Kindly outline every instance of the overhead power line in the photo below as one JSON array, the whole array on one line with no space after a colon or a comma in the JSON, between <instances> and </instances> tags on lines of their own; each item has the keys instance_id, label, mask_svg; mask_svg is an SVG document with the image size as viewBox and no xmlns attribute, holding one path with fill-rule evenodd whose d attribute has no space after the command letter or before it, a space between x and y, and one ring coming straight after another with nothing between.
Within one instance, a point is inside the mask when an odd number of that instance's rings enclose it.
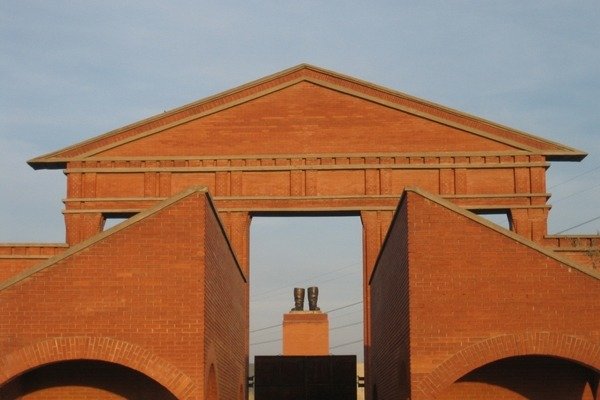
<instances>
[{"instance_id":1,"label":"overhead power line","mask_svg":"<svg viewBox=\"0 0 600 400\"><path fill-rule=\"evenodd\" d=\"M324 312L329 313L344 309L358 305L363 303L362 299L361 301L359 301L342 306L329 310ZM270 329L276 328L282 326L282 322L278 324L272 325L252 330L248 333L253 333Z\"/></svg>"},{"instance_id":2,"label":"overhead power line","mask_svg":"<svg viewBox=\"0 0 600 400\"><path fill-rule=\"evenodd\" d=\"M282 341L282 338L277 338L279 339L275 339L257 342L253 343L250 343L250 347L251 346L266 344L273 343ZM359 325L363 323L363 321L359 321L357 322L348 324L331 328L329 330L331 331L340 329L354 326Z\"/></svg>"},{"instance_id":3,"label":"overhead power line","mask_svg":"<svg viewBox=\"0 0 600 400\"><path fill-rule=\"evenodd\" d=\"M334 346L330 347L330 349L333 349L349 345L363 342L363 340L361 338L360 340L356 340L354 341L348 342Z\"/></svg>"},{"instance_id":4,"label":"overhead power line","mask_svg":"<svg viewBox=\"0 0 600 400\"><path fill-rule=\"evenodd\" d=\"M349 304L333 309L324 312L329 313L334 312L340 310L361 304L363 303L362 299L361 301L359 301Z\"/></svg>"},{"instance_id":5,"label":"overhead power line","mask_svg":"<svg viewBox=\"0 0 600 400\"><path fill-rule=\"evenodd\" d=\"M600 184L598 184L587 188L570 194L566 196L553 201L553 204L555 204L561 201L572 197L580 194L597 188L600 187Z\"/></svg>"},{"instance_id":6,"label":"overhead power line","mask_svg":"<svg viewBox=\"0 0 600 400\"><path fill-rule=\"evenodd\" d=\"M359 321L357 322L348 324L331 328L330 327L330 331L336 330L340 329L354 326L358 325L363 324L363 321Z\"/></svg>"},{"instance_id":7,"label":"overhead power line","mask_svg":"<svg viewBox=\"0 0 600 400\"><path fill-rule=\"evenodd\" d=\"M280 323L278 324L269 326L260 328L253 330L252 330L248 333L253 333L266 330L271 329L282 326L282 323Z\"/></svg>"},{"instance_id":8,"label":"overhead power line","mask_svg":"<svg viewBox=\"0 0 600 400\"><path fill-rule=\"evenodd\" d=\"M360 309L349 312L340 314L336 314L336 315L330 317L329 319L332 320L340 318L347 316L357 314L355 313L360 313L363 311Z\"/></svg>"},{"instance_id":9,"label":"overhead power line","mask_svg":"<svg viewBox=\"0 0 600 400\"><path fill-rule=\"evenodd\" d=\"M302 280L290 283L279 287L273 288L256 295L251 296L251 301L267 296L269 294L285 289L289 289L289 288L309 281L313 281L318 278L328 275L337 273L346 269L354 267L361 263L353 263L343 267L330 271L315 275Z\"/></svg>"},{"instance_id":10,"label":"overhead power line","mask_svg":"<svg viewBox=\"0 0 600 400\"><path fill-rule=\"evenodd\" d=\"M600 215L596 217L578 224L573 226L566 229L560 230L562 231L555 233L557 234L561 234L570 230L584 225L594 221L600 219Z\"/></svg>"},{"instance_id":11,"label":"overhead power line","mask_svg":"<svg viewBox=\"0 0 600 400\"><path fill-rule=\"evenodd\" d=\"M600 165L598 165L598 166L579 174L572 177L554 185L553 185L547 188L551 189L572 181L580 177L588 174L597 170L600 170Z\"/></svg>"},{"instance_id":12,"label":"overhead power line","mask_svg":"<svg viewBox=\"0 0 600 400\"><path fill-rule=\"evenodd\" d=\"M250 346L260 345L265 344L279 342L283 341L282 340L280 337L279 339L275 339L266 341L251 343L250 342Z\"/></svg>"}]
</instances>

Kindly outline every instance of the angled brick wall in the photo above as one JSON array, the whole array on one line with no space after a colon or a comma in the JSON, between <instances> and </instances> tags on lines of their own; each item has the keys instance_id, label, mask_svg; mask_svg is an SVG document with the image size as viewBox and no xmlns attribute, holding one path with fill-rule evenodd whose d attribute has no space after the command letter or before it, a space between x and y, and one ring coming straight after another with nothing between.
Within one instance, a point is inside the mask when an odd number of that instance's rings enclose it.
<instances>
[{"instance_id":1,"label":"angled brick wall","mask_svg":"<svg viewBox=\"0 0 600 400\"><path fill-rule=\"evenodd\" d=\"M204 353L205 364L206 368L214 366L218 387L218 393L221 399L239 399L240 393L245 393L247 376L248 351L246 346L247 341L249 321L247 295L248 291L246 278L243 274L216 214L208 203L206 209L213 211L205 213L205 278L204 282L205 288L204 314L205 318ZM204 379L209 379L207 374Z\"/></svg>"},{"instance_id":2,"label":"angled brick wall","mask_svg":"<svg viewBox=\"0 0 600 400\"><path fill-rule=\"evenodd\" d=\"M370 284L371 302L370 316L371 322L371 342L372 346L369 350L371 356L367 370L371 373L365 388L368 398L374 399L375 386L378 399L393 398L405 399L410 397L410 318L409 304L410 300L409 281L409 231L408 210L406 202L401 202L388 233L388 239L382 249L377 264L377 270L373 274Z\"/></svg>"},{"instance_id":3,"label":"angled brick wall","mask_svg":"<svg viewBox=\"0 0 600 400\"><path fill-rule=\"evenodd\" d=\"M113 362L132 369L156 381L178 398L202 399L205 377L205 342L217 342L230 335L230 327L243 327L246 322L242 312L245 302L244 291L239 289L245 282L227 241L214 216L212 222L207 215L214 212L204 191L193 189L167 201L157 207L70 249L59 258L37 266L35 271L18 276L0 286L0 377L4 382L40 365L80 358ZM242 347L217 346L214 351L216 362L227 362L226 370L233 366L240 372L245 364L242 339L236 337ZM214 286L234 289L209 298ZM242 378L239 372L234 384L238 388ZM236 362L228 362L232 356Z\"/></svg>"},{"instance_id":4,"label":"angled brick wall","mask_svg":"<svg viewBox=\"0 0 600 400\"><path fill-rule=\"evenodd\" d=\"M399 353L398 345L402 340L402 330L390 327L389 319L408 322L410 346L409 355L412 398L416 400L434 398L455 381L471 371L491 362L508 357L538 354L565 358L584 365L592 371L600 372L600 306L595 295L600 289L600 273L559 258L553 253L485 221L438 198L412 191L405 194L380 257L371 283L373 338L372 357L384 357L387 370L375 370L372 378L378 392L391 385L393 391L399 391L400 379L394 374L404 369L402 362L407 359ZM408 309L398 300L398 292L405 289L407 277L410 298ZM390 302L390 309L380 309ZM408 265L402 262L408 254Z\"/></svg>"}]
</instances>

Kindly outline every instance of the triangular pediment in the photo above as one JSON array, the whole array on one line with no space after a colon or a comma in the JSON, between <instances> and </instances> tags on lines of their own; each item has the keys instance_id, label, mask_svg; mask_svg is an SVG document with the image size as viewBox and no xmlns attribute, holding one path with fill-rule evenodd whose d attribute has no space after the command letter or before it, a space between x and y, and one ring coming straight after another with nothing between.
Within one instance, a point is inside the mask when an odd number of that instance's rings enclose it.
<instances>
[{"instance_id":1,"label":"triangular pediment","mask_svg":"<svg viewBox=\"0 0 600 400\"><path fill-rule=\"evenodd\" d=\"M267 154L388 153L443 152L520 152L545 155L550 159L580 159L586 156L583 152L401 93L308 65L302 65L119 129L29 161L34 168L62 168L68 161L94 158L178 156L245 156Z\"/></svg>"}]
</instances>

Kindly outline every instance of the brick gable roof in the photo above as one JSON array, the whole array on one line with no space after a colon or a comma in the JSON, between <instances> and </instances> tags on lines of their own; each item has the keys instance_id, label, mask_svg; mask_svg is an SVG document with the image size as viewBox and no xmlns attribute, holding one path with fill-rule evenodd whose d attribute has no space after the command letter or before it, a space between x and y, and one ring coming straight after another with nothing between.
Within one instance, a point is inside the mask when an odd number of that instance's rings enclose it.
<instances>
[{"instance_id":1,"label":"brick gable roof","mask_svg":"<svg viewBox=\"0 0 600 400\"><path fill-rule=\"evenodd\" d=\"M507 145L516 150L547 156L549 160L581 160L586 154L579 150L458 111L371 83L306 64L302 64L232 89L134 123L59 150L35 158L27 162L35 169L46 169L63 168L68 161L86 159L104 151L194 120L223 111L303 82L307 82L389 108L460 130Z\"/></svg>"}]
</instances>

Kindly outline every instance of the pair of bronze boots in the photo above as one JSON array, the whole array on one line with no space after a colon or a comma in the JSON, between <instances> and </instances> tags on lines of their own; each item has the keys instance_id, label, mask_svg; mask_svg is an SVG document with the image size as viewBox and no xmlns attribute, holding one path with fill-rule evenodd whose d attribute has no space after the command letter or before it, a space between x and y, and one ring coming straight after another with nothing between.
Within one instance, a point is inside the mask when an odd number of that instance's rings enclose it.
<instances>
[{"instance_id":1,"label":"pair of bronze boots","mask_svg":"<svg viewBox=\"0 0 600 400\"><path fill-rule=\"evenodd\" d=\"M303 311L304 307L305 289L303 288L294 288L294 297L295 307L290 311ZM318 287L310 287L306 290L308 290L308 302L310 311L318 311L321 309L317 307L318 295Z\"/></svg>"}]
</instances>

